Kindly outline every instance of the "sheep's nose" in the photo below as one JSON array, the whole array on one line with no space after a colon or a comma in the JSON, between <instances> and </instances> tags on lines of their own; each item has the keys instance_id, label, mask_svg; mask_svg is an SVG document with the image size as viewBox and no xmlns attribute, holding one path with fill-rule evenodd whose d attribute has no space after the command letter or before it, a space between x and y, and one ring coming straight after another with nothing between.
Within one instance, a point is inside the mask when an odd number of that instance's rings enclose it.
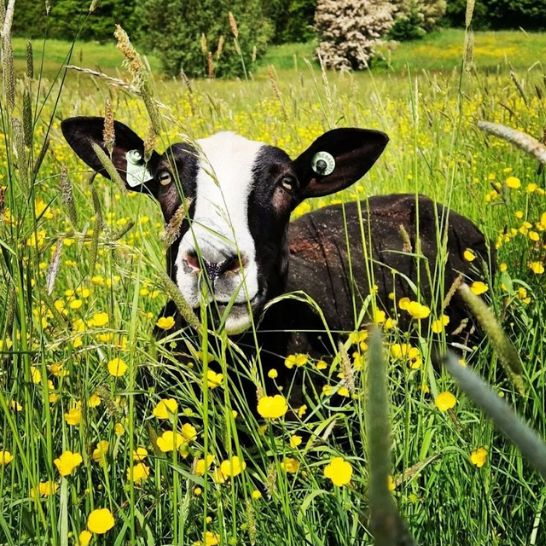
<instances>
[{"instance_id":1,"label":"sheep's nose","mask_svg":"<svg viewBox=\"0 0 546 546\"><path fill-rule=\"evenodd\" d=\"M231 255L220 261L215 261L207 260L206 256L202 255L200 260L196 252L187 252L183 258L185 262L192 271L197 272L203 269L213 283L216 279L229 272L235 273L246 266L247 262L246 256L243 254L239 255L235 254Z\"/></svg>"}]
</instances>

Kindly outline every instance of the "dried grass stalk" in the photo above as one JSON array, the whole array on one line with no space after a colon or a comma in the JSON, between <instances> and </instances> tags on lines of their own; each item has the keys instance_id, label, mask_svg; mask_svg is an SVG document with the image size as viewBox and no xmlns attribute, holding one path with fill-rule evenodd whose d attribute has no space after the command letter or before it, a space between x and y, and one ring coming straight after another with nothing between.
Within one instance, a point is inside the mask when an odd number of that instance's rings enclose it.
<instances>
[{"instance_id":1,"label":"dried grass stalk","mask_svg":"<svg viewBox=\"0 0 546 546\"><path fill-rule=\"evenodd\" d=\"M55 281L57 277L61 261L62 250L63 246L63 238L60 238L57 242L55 248L52 259L50 263L46 277L47 294L50 295L52 294L54 287Z\"/></svg>"},{"instance_id":2,"label":"dried grass stalk","mask_svg":"<svg viewBox=\"0 0 546 546\"><path fill-rule=\"evenodd\" d=\"M26 87L23 93L23 134L25 146L29 149L32 147L33 139L33 129L32 108L30 90Z\"/></svg>"},{"instance_id":3,"label":"dried grass stalk","mask_svg":"<svg viewBox=\"0 0 546 546\"><path fill-rule=\"evenodd\" d=\"M201 324L191 307L187 303L182 296L178 287L171 279L166 272L162 271L160 273L161 280L168 296L172 299L181 315L188 325L199 332L201 328Z\"/></svg>"},{"instance_id":4,"label":"dried grass stalk","mask_svg":"<svg viewBox=\"0 0 546 546\"><path fill-rule=\"evenodd\" d=\"M119 187L125 194L127 190L125 184L116 168L113 164L110 158L98 144L92 142L92 147L96 154L101 164L113 182L114 181Z\"/></svg>"},{"instance_id":5,"label":"dried grass stalk","mask_svg":"<svg viewBox=\"0 0 546 546\"><path fill-rule=\"evenodd\" d=\"M155 133L159 135L161 131L160 120L157 103L153 100L151 90L149 73L142 59L132 44L126 32L120 25L116 25L114 35L117 41L117 48L121 51L125 58L124 64L126 65L133 78L133 83L137 89L147 109Z\"/></svg>"},{"instance_id":6,"label":"dried grass stalk","mask_svg":"<svg viewBox=\"0 0 546 546\"><path fill-rule=\"evenodd\" d=\"M69 219L74 229L77 229L77 213L74 201L73 195L73 191L72 186L68 177L68 171L66 165L62 165L61 169L60 180L61 202L66 206L66 210L68 214Z\"/></svg>"},{"instance_id":7,"label":"dried grass stalk","mask_svg":"<svg viewBox=\"0 0 546 546\"><path fill-rule=\"evenodd\" d=\"M229 26L233 36L237 40L239 35L237 23L235 18L232 12L230 11L229 10L228 15Z\"/></svg>"},{"instance_id":8,"label":"dried grass stalk","mask_svg":"<svg viewBox=\"0 0 546 546\"><path fill-rule=\"evenodd\" d=\"M26 74L28 79L31 80L34 78L34 72L33 51L32 44L29 39L26 46Z\"/></svg>"},{"instance_id":9,"label":"dried grass stalk","mask_svg":"<svg viewBox=\"0 0 546 546\"><path fill-rule=\"evenodd\" d=\"M496 351L502 364L513 383L522 396L525 394L525 389L523 377L523 366L516 350L505 334L500 325L497 321L492 311L481 298L473 293L467 284L463 283L458 289L461 296L470 309L489 338L493 347Z\"/></svg>"},{"instance_id":10,"label":"dried grass stalk","mask_svg":"<svg viewBox=\"0 0 546 546\"><path fill-rule=\"evenodd\" d=\"M114 116L112 106L110 99L107 99L105 105L105 113L103 133L103 141L105 146L109 153L110 157L112 157L115 141Z\"/></svg>"},{"instance_id":11,"label":"dried grass stalk","mask_svg":"<svg viewBox=\"0 0 546 546\"><path fill-rule=\"evenodd\" d=\"M3 40L9 39L11 35L11 31L13 20L15 4L15 0L9 0L7 6L5 10L2 14L3 18L3 24L1 36Z\"/></svg>"},{"instance_id":12,"label":"dried grass stalk","mask_svg":"<svg viewBox=\"0 0 546 546\"><path fill-rule=\"evenodd\" d=\"M546 165L546 146L530 135L501 124L485 121L478 121L478 127L483 130L489 133L499 137L513 144L528 153L532 155L541 163Z\"/></svg>"},{"instance_id":13,"label":"dried grass stalk","mask_svg":"<svg viewBox=\"0 0 546 546\"><path fill-rule=\"evenodd\" d=\"M338 348L338 353L340 356L341 367L345 384L350 393L353 394L355 393L355 384L354 371L351 360L345 347L343 343L339 341Z\"/></svg>"},{"instance_id":14,"label":"dried grass stalk","mask_svg":"<svg viewBox=\"0 0 546 546\"><path fill-rule=\"evenodd\" d=\"M37 175L45 158L46 155L49 148L50 143L50 139L48 136L47 138L43 143L42 147L40 151L33 168L33 178L36 178Z\"/></svg>"},{"instance_id":15,"label":"dried grass stalk","mask_svg":"<svg viewBox=\"0 0 546 546\"><path fill-rule=\"evenodd\" d=\"M472 21L475 4L475 0L467 0L467 2L465 14L465 25L467 29L470 27Z\"/></svg>"},{"instance_id":16,"label":"dried grass stalk","mask_svg":"<svg viewBox=\"0 0 546 546\"><path fill-rule=\"evenodd\" d=\"M192 201L191 198L186 198L185 202L181 205L178 208L165 228L164 232L161 237L166 247L170 247L179 237L182 224L186 216L187 211L188 211Z\"/></svg>"}]
</instances>

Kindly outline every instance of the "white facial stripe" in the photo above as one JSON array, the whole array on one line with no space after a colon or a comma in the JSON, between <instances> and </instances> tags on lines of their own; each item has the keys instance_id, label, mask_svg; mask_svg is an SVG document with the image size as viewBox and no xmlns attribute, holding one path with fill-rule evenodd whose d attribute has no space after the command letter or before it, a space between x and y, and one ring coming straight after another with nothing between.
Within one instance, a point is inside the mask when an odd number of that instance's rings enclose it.
<instances>
[{"instance_id":1,"label":"white facial stripe","mask_svg":"<svg viewBox=\"0 0 546 546\"><path fill-rule=\"evenodd\" d=\"M248 140L231 132L223 132L198 141L202 151L196 183L195 208L191 227L182 239L176 261L177 269L177 282L182 293L188 303L195 307L199 304L199 296L195 281L195 273L188 273L182 266L182 257L188 252L195 251L197 246L204 259L209 262L220 263L230 256L239 254L246 258L246 267L234 276L224 291L218 282L218 292L214 295L218 301L228 301L233 295L234 289L240 288L234 302L240 303L253 298L258 292L258 274L255 256L255 245L248 226L248 200L252 187L253 174L252 170L263 143ZM247 287L240 287L244 281Z\"/></svg>"}]
</instances>

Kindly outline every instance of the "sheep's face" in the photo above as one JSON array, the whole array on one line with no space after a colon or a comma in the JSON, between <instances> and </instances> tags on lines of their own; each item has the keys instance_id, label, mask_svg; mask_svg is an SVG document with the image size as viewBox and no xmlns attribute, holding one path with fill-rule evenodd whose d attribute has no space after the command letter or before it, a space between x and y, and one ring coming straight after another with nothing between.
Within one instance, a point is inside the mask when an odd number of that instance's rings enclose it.
<instances>
[{"instance_id":1,"label":"sheep's face","mask_svg":"<svg viewBox=\"0 0 546 546\"><path fill-rule=\"evenodd\" d=\"M384 133L359 129L337 129L324 134L296 159L292 160L283 150L227 132L219 133L191 144L174 144L162 155L153 152L146 163L142 140L123 124L116 122L112 162L129 189L151 194L161 205L168 232L176 234L168 252L169 272L187 303L196 310L204 305L211 309L219 324L231 335L246 330L259 315L268 299L281 293L288 266L286 233L291 211L305 198L329 194L347 187L363 175L375 161L387 143ZM101 174L107 175L90 144L95 143L103 148L103 118L72 118L63 122L62 128L66 139L83 160Z\"/></svg>"}]
</instances>

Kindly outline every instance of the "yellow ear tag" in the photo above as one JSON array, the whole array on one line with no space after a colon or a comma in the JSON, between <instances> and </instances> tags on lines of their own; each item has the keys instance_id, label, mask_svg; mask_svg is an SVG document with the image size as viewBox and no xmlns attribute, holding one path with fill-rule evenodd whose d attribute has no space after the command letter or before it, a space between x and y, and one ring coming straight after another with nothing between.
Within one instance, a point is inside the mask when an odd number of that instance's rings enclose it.
<instances>
[{"instance_id":1,"label":"yellow ear tag","mask_svg":"<svg viewBox=\"0 0 546 546\"><path fill-rule=\"evenodd\" d=\"M147 169L142 157L142 155L137 149L126 152L126 157L127 165L126 174L127 184L131 187L135 187L146 183L153 179L153 177Z\"/></svg>"},{"instance_id":2,"label":"yellow ear tag","mask_svg":"<svg viewBox=\"0 0 546 546\"><path fill-rule=\"evenodd\" d=\"M333 156L329 153L324 151L319 151L313 156L312 163L312 168L315 173L322 176L326 176L330 174L334 171L335 167L335 160Z\"/></svg>"}]
</instances>

